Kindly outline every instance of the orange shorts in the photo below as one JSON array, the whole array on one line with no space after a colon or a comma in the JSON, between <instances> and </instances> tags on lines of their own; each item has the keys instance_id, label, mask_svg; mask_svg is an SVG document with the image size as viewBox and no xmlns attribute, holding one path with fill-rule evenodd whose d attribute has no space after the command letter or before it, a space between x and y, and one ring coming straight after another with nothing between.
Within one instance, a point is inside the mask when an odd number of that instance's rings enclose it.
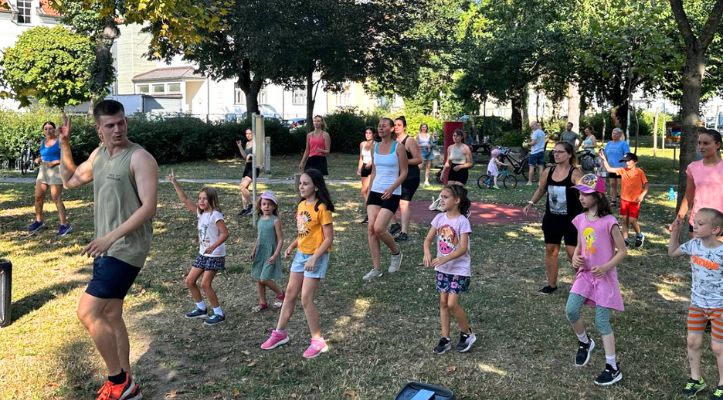
<instances>
[{"instance_id":1,"label":"orange shorts","mask_svg":"<svg viewBox=\"0 0 723 400\"><path fill-rule=\"evenodd\" d=\"M707 321L711 320L711 337L714 341L723 343L723 309L709 309L701 308L690 305L688 309L687 325L688 333L701 334L704 332Z\"/></svg>"}]
</instances>

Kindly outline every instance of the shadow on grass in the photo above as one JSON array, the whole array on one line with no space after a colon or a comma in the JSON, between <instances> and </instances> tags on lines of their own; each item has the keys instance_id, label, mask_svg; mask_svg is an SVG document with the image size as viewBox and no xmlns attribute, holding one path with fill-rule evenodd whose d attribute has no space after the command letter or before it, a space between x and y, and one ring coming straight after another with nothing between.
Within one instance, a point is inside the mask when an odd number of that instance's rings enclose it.
<instances>
[{"instance_id":1,"label":"shadow on grass","mask_svg":"<svg viewBox=\"0 0 723 400\"><path fill-rule=\"evenodd\" d=\"M64 295L86 283L84 280L74 280L72 281L59 283L45 288L41 290L26 296L13 303L12 308L12 322L17 321L27 314L42 307L49 302L63 295ZM80 271L84 272L88 271Z\"/></svg>"}]
</instances>

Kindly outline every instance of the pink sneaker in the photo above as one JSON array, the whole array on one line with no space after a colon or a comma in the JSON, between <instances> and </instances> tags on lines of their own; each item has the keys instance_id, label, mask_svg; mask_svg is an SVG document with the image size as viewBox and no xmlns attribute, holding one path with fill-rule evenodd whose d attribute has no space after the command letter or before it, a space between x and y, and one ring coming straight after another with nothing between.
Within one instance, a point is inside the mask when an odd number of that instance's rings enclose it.
<instances>
[{"instance_id":1,"label":"pink sneaker","mask_svg":"<svg viewBox=\"0 0 723 400\"><path fill-rule=\"evenodd\" d=\"M282 293L276 296L273 304L274 308L281 308L285 299L285 292L282 292Z\"/></svg>"},{"instance_id":2,"label":"pink sneaker","mask_svg":"<svg viewBox=\"0 0 723 400\"><path fill-rule=\"evenodd\" d=\"M303 354L303 357L309 359L314 358L320 355L320 354L328 351L328 347L323 339L311 339L311 342L309 346Z\"/></svg>"},{"instance_id":3,"label":"pink sneaker","mask_svg":"<svg viewBox=\"0 0 723 400\"><path fill-rule=\"evenodd\" d=\"M274 329L268 339L261 345L261 349L266 350L270 350L282 345L288 343L289 339L288 333L278 331Z\"/></svg>"}]
</instances>

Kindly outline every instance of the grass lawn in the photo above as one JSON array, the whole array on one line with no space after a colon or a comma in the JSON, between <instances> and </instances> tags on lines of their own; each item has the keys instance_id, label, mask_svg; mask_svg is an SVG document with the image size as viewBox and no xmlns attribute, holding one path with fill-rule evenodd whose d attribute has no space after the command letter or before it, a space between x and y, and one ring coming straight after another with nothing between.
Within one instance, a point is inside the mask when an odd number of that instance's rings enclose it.
<instances>
[{"instance_id":1,"label":"grass lawn","mask_svg":"<svg viewBox=\"0 0 723 400\"><path fill-rule=\"evenodd\" d=\"M248 220L235 217L240 208L236 184L217 184L231 235L227 243L227 269L214 283L228 318L224 325L204 328L199 321L182 318L193 305L182 281L197 250L195 216L181 208L170 184L161 184L152 253L126 300L126 319L131 337L131 362L146 399L391 399L410 379L449 386L460 399L500 398L609 399L674 398L688 376L685 346L685 323L690 285L687 259L672 260L666 255L667 224L675 214L665 186L654 186L641 214L647 241L642 250L633 250L618 269L626 310L612 317L624 379L612 388L597 388L591 381L604 367L602 344L587 309L583 315L598 346L589 365L579 370L572 365L578 345L563 312L573 274L566 261L561 263L561 290L547 297L536 292L544 283L543 242L540 225L475 226L471 240L473 278L470 290L461 301L479 338L471 353L435 355L431 352L439 337L438 296L434 289L434 271L422 268L422 241L428 226L414 225L409 240L401 246L405 254L401 271L365 285L360 277L371 267L366 241L366 226L359 225L361 205L357 186L330 185L335 204L335 241L328 274L317 297L323 330L331 351L312 361L303 360L301 354L308 344L308 330L300 305L290 323L291 343L268 353L258 347L276 323L278 312L250 313L256 302L255 286L250 277L249 246L256 234ZM54 206L46 204L48 229L27 240L19 237L32 218L32 184L0 184L0 257L13 261L13 324L0 331L0 399L90 399L101 384L105 373L101 359L75 315L75 306L91 274L91 261L78 255L92 238L92 190L90 186L64 194L74 232L61 240L53 237L58 222ZM241 178L241 164L228 161L161 166L162 177L172 167L181 178ZM469 184L472 200L522 206L532 193L532 187L496 191L471 188L481 168L476 167ZM295 235L293 213L296 196L290 184L271 185L280 197L285 237ZM671 160L658 154L659 164L644 156L641 160L656 184L675 181ZM355 156L334 156L330 163L332 179L355 178ZM298 157L273 158L272 177L290 177L296 169ZM703 376L711 383L717 378L713 355L707 345L703 353ZM439 187L418 190L417 199L426 200L437 194ZM186 192L193 196L202 185L185 183ZM458 334L453 324L454 344Z\"/></svg>"}]
</instances>

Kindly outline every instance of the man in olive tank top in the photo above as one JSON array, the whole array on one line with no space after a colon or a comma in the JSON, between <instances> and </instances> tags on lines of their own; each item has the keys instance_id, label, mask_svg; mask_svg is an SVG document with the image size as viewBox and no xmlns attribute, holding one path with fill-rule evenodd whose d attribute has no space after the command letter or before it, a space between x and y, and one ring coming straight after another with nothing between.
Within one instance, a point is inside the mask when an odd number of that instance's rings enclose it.
<instances>
[{"instance_id":1,"label":"man in olive tank top","mask_svg":"<svg viewBox=\"0 0 723 400\"><path fill-rule=\"evenodd\" d=\"M144 263L150 249L152 233L152 219L156 211L158 180L158 167L154 158L140 146L129 141L127 134L127 121L122 104L112 100L103 100L96 105L93 112L97 130L102 144L92 152L87 160L76 166L72 157L70 143L70 121L66 116L59 135L61 150L61 176L65 188L76 188L92 181L94 190L94 214L95 238L84 249L81 254L94 258L92 278L80 299L77 310L78 317L89 332L108 369L108 379L99 392L98 400L129 400L141 398L140 388L131 376L128 335L122 315L124 298Z\"/></svg>"}]
</instances>

